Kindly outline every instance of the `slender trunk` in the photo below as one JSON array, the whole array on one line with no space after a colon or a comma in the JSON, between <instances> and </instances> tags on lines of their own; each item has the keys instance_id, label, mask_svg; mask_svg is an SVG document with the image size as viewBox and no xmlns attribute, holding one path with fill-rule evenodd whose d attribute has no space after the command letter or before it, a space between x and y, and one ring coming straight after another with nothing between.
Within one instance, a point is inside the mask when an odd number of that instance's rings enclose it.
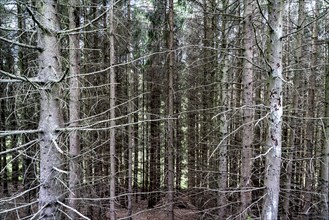
<instances>
[{"instance_id":1,"label":"slender trunk","mask_svg":"<svg viewBox=\"0 0 329 220\"><path fill-rule=\"evenodd\" d=\"M227 196L225 192L220 192L226 190L228 185L228 181L227 156L227 147L228 141L226 137L228 130L228 119L227 114L221 114L220 119L220 135L221 145L219 149L219 167L218 188L219 190L217 199L218 211L218 216L221 218L225 218L227 209L226 208L227 201ZM227 49L227 35L226 31L227 23L224 15L222 20L221 35L221 45L224 51L223 50L222 57L223 55L222 62L220 65L221 77L221 97L220 104L224 112L228 110L230 105L229 101L228 92L228 58L226 57ZM223 3L223 9L226 13L226 9L228 4L228 0L224 0Z\"/></svg>"},{"instance_id":2,"label":"slender trunk","mask_svg":"<svg viewBox=\"0 0 329 220\"><path fill-rule=\"evenodd\" d=\"M329 41L327 41L327 62L325 80L325 118L324 122L325 126L324 136L325 134L324 141L325 139L324 144L322 150L322 156L321 171L320 182L321 204L321 208L320 212L322 220L323 219L327 219L329 214L328 211L328 196L329 190L328 192L329 182Z\"/></svg>"},{"instance_id":3,"label":"slender trunk","mask_svg":"<svg viewBox=\"0 0 329 220\"><path fill-rule=\"evenodd\" d=\"M311 159L313 154L314 142L314 120L308 120L306 124L305 152L306 162L306 183L305 188L306 194L304 195L305 203L303 209L304 214L308 214L308 211L312 205L312 192L314 191L313 187L314 183L314 160ZM318 21L316 20L313 24L311 52L312 52L311 57L311 69L308 81L308 89L307 93L308 97L307 104L308 108L307 117L310 118L315 118L315 89L316 83L317 69L317 61L318 57L317 51L318 29ZM315 12L314 19L318 18L318 13L319 1L316 1L315 6Z\"/></svg>"},{"instance_id":4,"label":"slender trunk","mask_svg":"<svg viewBox=\"0 0 329 220\"><path fill-rule=\"evenodd\" d=\"M253 50L254 40L253 32L252 21L254 10L254 6L255 2L252 0L246 0L244 6L245 4L244 15L244 55L242 79L243 87L243 115L242 144L242 150L241 181L242 193L241 191L242 215L245 220L249 216L249 212L248 208L251 204L252 200L252 195L250 190L249 190L252 185L251 181L252 179L252 166L253 140L254 134L252 121L254 116L253 103L254 105L253 96L253 65L249 62L253 60Z\"/></svg>"},{"instance_id":5,"label":"slender trunk","mask_svg":"<svg viewBox=\"0 0 329 220\"><path fill-rule=\"evenodd\" d=\"M4 154L0 155L1 160L0 169L0 177L2 188L2 192L4 196L8 196L9 193L8 188L8 182L7 163L7 154ZM0 118L1 122L0 126L1 130L6 130L6 124L5 126L6 116L5 99L1 99L0 102ZM2 136L4 137L0 137L1 142L0 143L0 152L3 152L7 150L6 147L6 137ZM4 97L5 97L5 92L2 86L1 87L1 96ZM2 62L1 65L1 69L3 69L2 66Z\"/></svg>"},{"instance_id":6,"label":"slender trunk","mask_svg":"<svg viewBox=\"0 0 329 220\"><path fill-rule=\"evenodd\" d=\"M70 82L70 98L69 107L70 113L69 117L70 123L70 127L79 127L80 109L80 105L79 101L80 97L79 84L78 76L80 72L80 55L79 34L71 34L69 37L69 47L70 75L71 73ZM81 180L80 173L80 145L79 134L77 130L73 130L70 134L70 150L69 154L70 158L69 165L70 169L69 182L70 193L69 194L69 206L77 210L77 202L76 198L79 198L78 186ZM79 11L79 0L70 0L69 17L69 28L72 29L79 27L80 14ZM71 218L76 219L78 215L74 212L72 210L69 214Z\"/></svg>"},{"instance_id":7,"label":"slender trunk","mask_svg":"<svg viewBox=\"0 0 329 220\"><path fill-rule=\"evenodd\" d=\"M131 61L132 59L132 55L131 38L129 34L128 41L128 46L129 50L127 55L128 69L127 67L128 79L128 99L129 99L127 112L128 110L128 197L128 219L131 220L132 210L132 174L133 176L132 169L132 163L133 151L135 147L134 126L133 124L134 116L132 113L134 110L134 103L132 99L135 88L134 85L134 73L133 71ZM128 0L128 13L128 30L131 31L131 9L130 0Z\"/></svg>"},{"instance_id":8,"label":"slender trunk","mask_svg":"<svg viewBox=\"0 0 329 220\"><path fill-rule=\"evenodd\" d=\"M268 23L270 30L270 52L269 63L271 67L269 74L269 79L270 83L269 90L269 101L270 109L268 121L268 129L265 172L265 192L264 203L262 213L262 219L267 220L276 220L278 216L279 195L280 189L281 156L282 141L282 116L283 112L282 75L282 39L283 23L282 19L283 7L283 1L281 0L268 1L268 6L269 18Z\"/></svg>"},{"instance_id":9,"label":"slender trunk","mask_svg":"<svg viewBox=\"0 0 329 220\"><path fill-rule=\"evenodd\" d=\"M207 155L208 157L209 137L209 129L211 126L209 119L209 112L210 96L209 91L210 85L209 87L210 81L210 71L211 71L209 67L210 63L210 54L209 50L210 44L210 31L208 25L208 0L203 0L203 37L202 41L204 47L202 53L202 57L204 61L203 66L203 77L202 100L202 107L201 120L202 118L200 136L201 134L200 147L200 158L197 162L201 168L197 170L200 174L197 179L197 181L201 181L201 187L208 187L209 175L207 175L208 169L208 160Z\"/></svg>"},{"instance_id":10,"label":"slender trunk","mask_svg":"<svg viewBox=\"0 0 329 220\"><path fill-rule=\"evenodd\" d=\"M110 220L117 220L115 207L116 193L116 145L115 134L116 132L115 127L116 123L115 118L115 114L116 92L116 76L114 64L115 64L114 37L114 20L113 22L114 14L113 16L114 10L114 1L110 0L108 5L110 8L108 15L109 34L110 40L110 84L110 118L112 119L110 122L110 177L111 175L110 182Z\"/></svg>"},{"instance_id":11,"label":"slender trunk","mask_svg":"<svg viewBox=\"0 0 329 220\"><path fill-rule=\"evenodd\" d=\"M173 45L174 35L173 31L174 25L174 7L173 0L169 0L169 43L168 48L169 52L168 83L168 140L168 205L169 203L168 212L168 220L174 220L174 163L173 165L174 158L173 154L174 150L174 123L173 119L174 111L174 88L173 84L174 64L174 56Z\"/></svg>"},{"instance_id":12,"label":"slender trunk","mask_svg":"<svg viewBox=\"0 0 329 220\"><path fill-rule=\"evenodd\" d=\"M138 181L138 175L140 159L139 156L139 147L138 147L141 142L139 139L139 127L138 123L136 123L134 126L133 130L134 134L133 135L135 139L134 142L134 178L133 185L134 191L136 196L135 201L138 202L138 197L139 197L137 193L138 191L139 182ZM132 92L136 95L138 94L139 78L138 74L136 73L134 76L134 92ZM139 100L137 97L134 102L134 109L139 109ZM135 113L134 116L134 122L137 122L139 121L139 117L138 113Z\"/></svg>"},{"instance_id":13,"label":"slender trunk","mask_svg":"<svg viewBox=\"0 0 329 220\"><path fill-rule=\"evenodd\" d=\"M183 174L182 169L183 165L183 161L185 157L185 150L182 146L183 134L182 126L182 122L179 118L179 115L181 111L182 100L182 96L181 93L176 93L175 98L175 115L177 118L175 125L176 130L175 143L175 168L176 174L175 172L176 179L175 188L178 190L182 189L181 188L182 178ZM180 78L178 72L176 75L175 83L176 81L175 87L176 92L179 88L179 84Z\"/></svg>"},{"instance_id":14,"label":"slender trunk","mask_svg":"<svg viewBox=\"0 0 329 220\"><path fill-rule=\"evenodd\" d=\"M160 55L155 55L150 58L151 66L148 73L149 88L150 94L149 102L150 120L151 118L150 127L150 136L149 159L150 160L149 167L149 192L151 193L148 202L148 207L153 208L159 200L160 193L154 192L159 190L161 183L161 143L160 136L161 130L159 118L161 114L161 88L158 83L161 81L161 77L162 69L160 66ZM151 50L156 52L160 51L161 47L161 30L163 22L165 11L165 1L155 1L154 4L155 10L153 15L153 19L151 20L152 28L149 34L151 42L150 44Z\"/></svg>"},{"instance_id":15,"label":"slender trunk","mask_svg":"<svg viewBox=\"0 0 329 220\"><path fill-rule=\"evenodd\" d=\"M188 102L187 124L187 138L188 162L187 166L188 170L187 178L188 176L188 189L191 191L190 200L192 204L195 204L194 197L194 188L196 185L196 142L196 132L197 134L196 127L196 113L192 110L196 107L195 103L196 103L194 91L195 90L191 89L188 92L187 96ZM195 78L193 73L191 73L191 74L188 78L188 84L190 88L194 88L196 83L195 82Z\"/></svg>"}]
</instances>

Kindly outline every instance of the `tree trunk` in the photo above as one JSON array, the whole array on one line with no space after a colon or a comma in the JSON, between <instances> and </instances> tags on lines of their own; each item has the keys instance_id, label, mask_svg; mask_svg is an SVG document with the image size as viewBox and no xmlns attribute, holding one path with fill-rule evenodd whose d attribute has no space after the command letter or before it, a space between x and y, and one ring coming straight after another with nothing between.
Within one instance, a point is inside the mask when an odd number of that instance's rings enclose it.
<instances>
[{"instance_id":1,"label":"tree trunk","mask_svg":"<svg viewBox=\"0 0 329 220\"><path fill-rule=\"evenodd\" d=\"M314 186L314 179L315 175L314 170L314 160L310 159L313 157L314 139L314 120L310 119L312 120L307 120L306 124L305 145L305 149L306 171L307 169L306 176L305 194L304 197L305 203L303 208L303 212L308 215L308 210L309 211L312 205L312 196L314 189L313 184ZM317 70L317 62L318 56L317 52L318 30L318 20L317 22L318 15L319 1L316 1L315 6L314 13L314 17L315 21L313 25L311 48L311 69L310 74L308 80L308 89L307 93L308 97L307 103L308 109L306 117L310 118L315 118L315 98L316 76L318 75Z\"/></svg>"},{"instance_id":2,"label":"tree trunk","mask_svg":"<svg viewBox=\"0 0 329 220\"><path fill-rule=\"evenodd\" d=\"M168 143L167 141L168 147L168 205L169 203L168 212L168 220L174 220L174 163L173 165L174 159L174 154L173 156L174 148L174 123L173 119L174 113L174 85L173 81L174 67L174 53L173 49L174 39L174 35L173 31L174 27L174 7L173 0L169 0L169 43L168 47L169 53L168 79Z\"/></svg>"},{"instance_id":3,"label":"tree trunk","mask_svg":"<svg viewBox=\"0 0 329 220\"><path fill-rule=\"evenodd\" d=\"M133 173L132 166L133 166L132 161L133 153L135 146L134 125L132 124L134 120L134 115L132 114L134 111L134 101L132 100L135 88L134 85L134 73L131 62L133 54L131 44L132 44L130 35L129 34L128 41L128 50L127 59L128 65L127 69L128 79L128 105L127 109L128 113L128 197L128 208L127 206L128 212L128 219L131 220L132 210L132 195L133 191L132 187L132 177ZM128 13L128 30L131 31L131 9L130 0L128 0Z\"/></svg>"},{"instance_id":4,"label":"tree trunk","mask_svg":"<svg viewBox=\"0 0 329 220\"><path fill-rule=\"evenodd\" d=\"M227 215L226 211L227 211L226 207L225 207L228 201L226 193L220 191L226 191L228 184L227 154L227 150L228 140L226 136L228 132L228 117L226 113L220 115L220 138L221 144L219 148L219 166L218 189L219 189L217 201L218 209L218 216L224 219ZM226 18L224 15L222 20L221 35L221 44L223 51L222 56L222 63L220 64L221 78L221 97L220 104L223 112L228 110L230 105L228 91L228 58L225 54L228 52L227 47L227 29L226 31L227 25ZM228 0L224 0L223 3L223 8L225 14L228 3Z\"/></svg>"},{"instance_id":5,"label":"tree trunk","mask_svg":"<svg viewBox=\"0 0 329 220\"><path fill-rule=\"evenodd\" d=\"M59 201L63 201L63 178L61 172L63 164L63 157L61 147L61 142L59 130L63 127L63 117L61 113L59 99L61 101L60 86L57 82L62 76L60 61L60 46L56 31L59 30L57 3L55 0L46 0L38 3L39 14L38 18L40 22L39 29L39 37L38 46L43 49L39 54L39 68L38 79L41 81L39 91L41 97L40 104L39 136L40 144L40 184L39 199L40 219L62 219L59 209Z\"/></svg>"},{"instance_id":6,"label":"tree trunk","mask_svg":"<svg viewBox=\"0 0 329 220\"><path fill-rule=\"evenodd\" d=\"M252 24L252 20L255 7L254 6L255 2L252 0L246 0L244 6L244 56L242 77L243 89L243 117L242 122L243 126L242 131L242 149L241 156L242 154L241 169L241 185L242 189L241 194L241 199L242 207L241 205L242 218L246 220L250 213L248 209L251 204L252 200L252 194L250 189L252 186L252 172L253 136L254 138L253 123L254 113L253 106L254 104L253 95L253 66L251 62L253 59L253 55L254 37Z\"/></svg>"},{"instance_id":7,"label":"tree trunk","mask_svg":"<svg viewBox=\"0 0 329 220\"><path fill-rule=\"evenodd\" d=\"M196 106L195 90L191 89L189 89L187 93L188 104L187 123L187 148L188 152L187 159L187 168L188 172L187 176L188 180L188 188L191 192L190 200L192 204L195 204L194 197L194 187L196 187L196 139L196 132L197 134L196 125L196 114L193 110ZM195 82L195 78L193 73L192 72L188 78L188 85L190 88L194 88L196 84ZM191 72L194 70L190 70Z\"/></svg>"},{"instance_id":8,"label":"tree trunk","mask_svg":"<svg viewBox=\"0 0 329 220\"><path fill-rule=\"evenodd\" d=\"M150 126L150 139L149 156L150 164L149 168L150 172L149 179L149 190L150 194L148 202L148 207L153 208L159 200L159 193L153 191L158 191L160 187L161 173L161 165L160 161L161 155L161 142L160 138L161 128L159 118L161 114L161 87L158 85L161 80L162 69L160 66L160 55L153 55L149 61L151 66L148 72L149 89L150 93L149 103L150 119L151 119ZM161 33L165 12L165 1L155 1L154 5L155 9L151 22L152 24L152 28L149 33L151 40L150 46L152 51L156 52L160 51L161 47L162 34Z\"/></svg>"},{"instance_id":9,"label":"tree trunk","mask_svg":"<svg viewBox=\"0 0 329 220\"><path fill-rule=\"evenodd\" d=\"M267 143L265 173L265 192L264 203L262 213L262 219L267 220L276 220L278 216L279 195L280 189L281 154L282 141L282 116L283 112L282 75L282 38L283 23L282 19L283 7L283 1L281 0L268 1L268 6L269 18L268 23L270 30L270 52L269 63L272 67L269 71L269 80L270 84L269 89L269 100L270 110L268 118L268 134L266 142Z\"/></svg>"},{"instance_id":10,"label":"tree trunk","mask_svg":"<svg viewBox=\"0 0 329 220\"><path fill-rule=\"evenodd\" d=\"M108 14L108 18L110 42L110 86L110 118L112 119L110 122L110 220L117 220L115 207L116 193L116 145L115 134L116 132L115 127L116 123L115 118L116 88L116 76L114 64L115 64L114 37L114 1L110 0L108 7L110 7Z\"/></svg>"},{"instance_id":11,"label":"tree trunk","mask_svg":"<svg viewBox=\"0 0 329 220\"><path fill-rule=\"evenodd\" d=\"M70 127L79 127L80 111L80 104L79 102L80 98L79 81L78 77L80 73L80 53L79 34L70 34L69 37L69 47L70 75L71 73L70 82L70 96L69 109L70 113L69 117L70 123ZM80 169L80 143L78 130L73 130L70 134L70 150L69 157L70 155L69 168L70 166L69 185L70 190L69 197L69 206L74 209L78 209L77 202L76 198L79 198L79 192L78 188L81 180ZM79 1L75 0L70 0L69 17L69 28L72 29L79 27L80 23ZM78 217L76 213L71 210L69 214L71 218L75 219Z\"/></svg>"},{"instance_id":12,"label":"tree trunk","mask_svg":"<svg viewBox=\"0 0 329 220\"><path fill-rule=\"evenodd\" d=\"M328 196L329 190L328 192L329 182L329 41L327 41L327 61L325 77L325 117L324 121L325 129L324 136L325 134L324 141L325 139L324 144L322 150L322 156L321 171L320 182L321 204L320 214L322 219L328 219L329 214L328 211Z\"/></svg>"}]
</instances>

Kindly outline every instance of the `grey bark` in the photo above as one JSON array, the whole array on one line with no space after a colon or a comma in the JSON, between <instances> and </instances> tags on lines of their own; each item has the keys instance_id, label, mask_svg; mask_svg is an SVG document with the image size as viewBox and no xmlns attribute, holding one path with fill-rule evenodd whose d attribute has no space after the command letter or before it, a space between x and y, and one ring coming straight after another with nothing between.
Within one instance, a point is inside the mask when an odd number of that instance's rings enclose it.
<instances>
[{"instance_id":1,"label":"grey bark","mask_svg":"<svg viewBox=\"0 0 329 220\"><path fill-rule=\"evenodd\" d=\"M132 58L132 55L131 38L129 34L128 41L128 45L129 51L127 55L128 56L127 60L128 64L128 96L129 100L128 107L128 141L128 197L128 219L133 219L131 218L132 212L132 175L133 175L132 170L132 165L133 167L132 161L133 153L135 146L134 125L132 124L134 120L134 116L132 113L134 110L134 103L132 99L135 88L134 85L134 74L131 62ZM131 31L131 9L130 0L128 0L128 30Z\"/></svg>"},{"instance_id":2,"label":"grey bark","mask_svg":"<svg viewBox=\"0 0 329 220\"><path fill-rule=\"evenodd\" d=\"M69 34L69 45L70 77L70 92L69 113L70 127L79 127L80 109L80 105L79 101L80 97L79 82L78 76L80 73L80 53L79 34ZM80 167L80 143L79 134L78 130L73 130L70 134L70 150L69 154L70 158L69 165L70 169L69 180L69 186L70 190L69 197L69 206L77 210L78 206L76 198L79 198L79 193L78 186L81 180ZM70 0L69 17L69 28L72 29L79 27L79 21L80 17L79 8L79 0ZM78 214L71 210L69 214L71 218L76 219Z\"/></svg>"},{"instance_id":3,"label":"grey bark","mask_svg":"<svg viewBox=\"0 0 329 220\"><path fill-rule=\"evenodd\" d=\"M241 201L242 205L241 208L243 218L246 219L248 215L248 208L251 204L252 200L252 195L250 190L249 190L252 185L251 181L252 171L252 161L253 146L252 146L254 134L253 123L252 123L254 116L253 103L254 105L253 96L254 91L253 84L253 66L251 62L253 59L253 51L254 39L253 32L252 21L254 10L255 1L251 0L246 0L244 5L244 56L242 77L243 89L243 98L242 102L243 110L243 115L242 144L242 149L241 156L242 154L241 177L241 185L242 189L241 196Z\"/></svg>"},{"instance_id":4,"label":"grey bark","mask_svg":"<svg viewBox=\"0 0 329 220\"><path fill-rule=\"evenodd\" d=\"M263 208L262 213L262 219L267 220L276 220L278 216L279 197L280 189L281 158L282 138L282 116L283 112L282 71L282 41L283 23L282 19L283 5L284 4L282 0L274 0L272 1L268 1L268 13L269 11L268 25L270 29L269 63L271 67L269 71L269 80L270 84L269 89L269 104L270 110L268 118L268 133L266 143L267 150L266 148L265 181L264 179L265 187L265 191Z\"/></svg>"},{"instance_id":5,"label":"grey bark","mask_svg":"<svg viewBox=\"0 0 329 220\"><path fill-rule=\"evenodd\" d=\"M219 191L226 191L228 182L227 155L227 149L228 141L226 137L228 130L228 118L227 114L221 114L220 119L220 131L221 145L219 148L219 167L218 188L219 190L217 201L218 209L218 216L225 219L226 214L227 194ZM221 45L224 51L222 54L223 57L222 62L220 65L221 75L221 86L222 86L220 103L224 112L228 110L230 105L229 101L228 84L228 58L226 55L227 51L227 22L225 21L225 17L223 17L222 25L221 30ZM229 1L225 0L223 3L223 9L226 14L226 9Z\"/></svg>"},{"instance_id":6,"label":"grey bark","mask_svg":"<svg viewBox=\"0 0 329 220\"><path fill-rule=\"evenodd\" d=\"M115 127L116 123L115 118L116 88L116 74L114 65L115 63L114 30L114 15L113 17L114 9L114 1L110 0L109 5L110 9L108 13L109 32L110 36L110 67L111 65L110 74L110 119L111 117L110 125L111 129L110 130L110 220L117 220L115 208L116 192L116 145L115 134L116 132Z\"/></svg>"},{"instance_id":7,"label":"grey bark","mask_svg":"<svg viewBox=\"0 0 329 220\"><path fill-rule=\"evenodd\" d=\"M40 182L39 201L40 219L61 219L58 200L63 200L63 178L60 170L63 170L63 159L59 129L63 127L63 118L61 112L59 100L61 99L60 87L59 83L53 82L59 80L62 76L60 61L60 42L56 34L59 28L57 5L57 1L53 0L38 1L38 11L40 15L38 18L40 23L38 27L38 46L44 50L38 54L39 62L39 66L38 79L44 82L39 88L40 98L40 111L39 130L41 131L39 135L40 145Z\"/></svg>"},{"instance_id":8,"label":"grey bark","mask_svg":"<svg viewBox=\"0 0 329 220\"><path fill-rule=\"evenodd\" d=\"M328 201L329 173L329 42L328 40L327 47L327 62L325 80L325 118L324 122L325 126L325 136L324 141L325 139L324 145L322 149L322 156L321 171L320 181L321 203L321 208L320 212L321 216L324 220L328 218Z\"/></svg>"},{"instance_id":9,"label":"grey bark","mask_svg":"<svg viewBox=\"0 0 329 220\"><path fill-rule=\"evenodd\" d=\"M173 31L174 25L174 7L173 0L169 0L169 46L168 44L169 54L168 81L168 139L168 205L169 203L168 212L168 219L173 220L174 218L174 163L173 165L174 159L173 153L174 151L174 129L173 131L174 125L173 117L174 111L174 89L173 85L174 63L174 56L173 45L174 35Z\"/></svg>"}]
</instances>

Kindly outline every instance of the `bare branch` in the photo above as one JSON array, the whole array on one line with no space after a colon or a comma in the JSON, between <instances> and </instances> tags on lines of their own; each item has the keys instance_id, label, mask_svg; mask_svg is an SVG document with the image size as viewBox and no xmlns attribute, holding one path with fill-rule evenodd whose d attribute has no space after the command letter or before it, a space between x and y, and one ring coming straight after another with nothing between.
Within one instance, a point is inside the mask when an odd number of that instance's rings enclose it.
<instances>
[{"instance_id":1,"label":"bare branch","mask_svg":"<svg viewBox=\"0 0 329 220\"><path fill-rule=\"evenodd\" d=\"M85 25L77 28L61 31L56 32L59 34L76 34L75 32L79 31L88 27L101 18L107 13L109 9L106 10L97 17L94 19L90 21Z\"/></svg>"},{"instance_id":2,"label":"bare branch","mask_svg":"<svg viewBox=\"0 0 329 220\"><path fill-rule=\"evenodd\" d=\"M67 208L73 211L80 216L85 219L89 220L91 219L85 216L77 210L65 204L58 200L57 199L57 203L65 207L66 208Z\"/></svg>"},{"instance_id":3,"label":"bare branch","mask_svg":"<svg viewBox=\"0 0 329 220\"><path fill-rule=\"evenodd\" d=\"M16 151L22 148L26 148L25 147L35 143L36 142L38 142L38 140L33 140L29 142L17 147L9 149L5 151L0 152L0 155L9 153L15 151Z\"/></svg>"},{"instance_id":4,"label":"bare branch","mask_svg":"<svg viewBox=\"0 0 329 220\"><path fill-rule=\"evenodd\" d=\"M302 27L303 28L298 28L297 30L287 34L281 37L281 39L283 39L289 36L297 33L303 30L307 27L314 23L315 22L321 19L326 16L329 12L328 8L324 13L317 18L316 18L307 24Z\"/></svg>"},{"instance_id":5,"label":"bare branch","mask_svg":"<svg viewBox=\"0 0 329 220\"><path fill-rule=\"evenodd\" d=\"M21 43L14 41L8 39L3 37L0 37L0 40L8 43L22 47L31 49L35 49L41 52L42 52L43 49L39 47L26 44Z\"/></svg>"},{"instance_id":6,"label":"bare branch","mask_svg":"<svg viewBox=\"0 0 329 220\"><path fill-rule=\"evenodd\" d=\"M6 131L0 131L0 137L8 136L13 135L27 134L38 133L42 131L38 129L36 130L22 130Z\"/></svg>"}]
</instances>

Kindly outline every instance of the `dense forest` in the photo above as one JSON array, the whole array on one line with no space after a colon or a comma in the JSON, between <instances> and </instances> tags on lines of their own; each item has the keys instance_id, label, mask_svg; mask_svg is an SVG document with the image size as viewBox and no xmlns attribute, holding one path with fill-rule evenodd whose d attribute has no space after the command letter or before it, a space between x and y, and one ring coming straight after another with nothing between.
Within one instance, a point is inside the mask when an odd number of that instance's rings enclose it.
<instances>
[{"instance_id":1,"label":"dense forest","mask_svg":"<svg viewBox=\"0 0 329 220\"><path fill-rule=\"evenodd\" d=\"M249 220L304 219L329 219L329 0L0 0L0 219L110 219L147 220L239 219Z\"/></svg>"}]
</instances>

